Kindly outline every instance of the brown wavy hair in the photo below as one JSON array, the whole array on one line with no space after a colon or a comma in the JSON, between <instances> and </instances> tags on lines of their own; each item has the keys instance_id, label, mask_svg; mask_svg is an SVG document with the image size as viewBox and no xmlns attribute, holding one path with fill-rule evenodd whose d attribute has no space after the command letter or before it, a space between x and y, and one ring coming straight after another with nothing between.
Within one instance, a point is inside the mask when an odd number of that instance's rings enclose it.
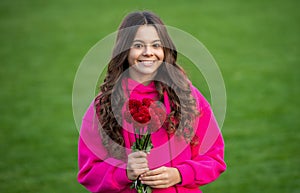
<instances>
[{"instance_id":1,"label":"brown wavy hair","mask_svg":"<svg viewBox=\"0 0 300 193\"><path fill-rule=\"evenodd\" d=\"M122 158L125 152L120 152L118 145L124 146L124 140L122 134L122 107L126 99L122 85L122 79L128 75L126 70L130 67L127 58L133 41L138 28L142 25L150 25L154 26L162 43L164 54L164 59L162 64L159 68L154 81L161 102L164 102L164 91L168 93L170 103L171 111L166 121L165 128L168 132L183 136L189 142L193 136L193 131L192 122L195 117L199 115L196 106L195 100L191 93L190 83L183 69L176 63L177 57L177 52L175 46L167 32L167 30L160 18L153 13L148 11L142 11L140 12L133 12L127 15L120 24L116 40L111 59L108 65L106 76L103 83L100 86L100 93L95 100L96 113L99 120L100 125L99 129L102 136L102 143L107 149L111 156Z\"/></svg>"}]
</instances>

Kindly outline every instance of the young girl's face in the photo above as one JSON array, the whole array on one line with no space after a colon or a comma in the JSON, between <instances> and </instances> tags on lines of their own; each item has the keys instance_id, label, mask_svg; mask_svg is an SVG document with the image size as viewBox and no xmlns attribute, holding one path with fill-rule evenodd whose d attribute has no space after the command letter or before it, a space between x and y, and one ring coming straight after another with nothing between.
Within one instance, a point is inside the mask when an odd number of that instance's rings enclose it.
<instances>
[{"instance_id":1,"label":"young girl's face","mask_svg":"<svg viewBox=\"0 0 300 193\"><path fill-rule=\"evenodd\" d=\"M139 27L136 34L129 52L128 58L128 62L130 66L129 70L129 74L131 78L137 81L142 83L146 81L151 80L156 74L159 67L162 63L164 58L164 54L162 45L159 37L156 30L153 26L149 25L144 25Z\"/></svg>"}]
</instances>

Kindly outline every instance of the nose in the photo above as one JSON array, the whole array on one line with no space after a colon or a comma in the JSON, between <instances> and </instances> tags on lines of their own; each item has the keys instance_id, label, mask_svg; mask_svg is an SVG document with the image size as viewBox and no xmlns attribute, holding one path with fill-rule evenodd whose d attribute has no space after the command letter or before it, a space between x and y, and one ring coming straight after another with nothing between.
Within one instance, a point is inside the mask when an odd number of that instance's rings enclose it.
<instances>
[{"instance_id":1,"label":"nose","mask_svg":"<svg viewBox=\"0 0 300 193\"><path fill-rule=\"evenodd\" d=\"M144 56L152 56L153 54L153 52L151 48L151 45L145 45L143 53Z\"/></svg>"}]
</instances>

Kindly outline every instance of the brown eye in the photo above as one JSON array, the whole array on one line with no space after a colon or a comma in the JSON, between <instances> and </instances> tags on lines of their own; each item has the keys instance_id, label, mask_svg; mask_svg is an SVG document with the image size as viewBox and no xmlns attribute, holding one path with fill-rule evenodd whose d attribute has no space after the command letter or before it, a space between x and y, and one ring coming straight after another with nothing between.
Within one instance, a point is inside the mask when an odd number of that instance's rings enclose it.
<instances>
[{"instance_id":1,"label":"brown eye","mask_svg":"<svg viewBox=\"0 0 300 193\"><path fill-rule=\"evenodd\" d=\"M156 43L151 46L154 48L161 48L163 46L159 43Z\"/></svg>"},{"instance_id":2,"label":"brown eye","mask_svg":"<svg viewBox=\"0 0 300 193\"><path fill-rule=\"evenodd\" d=\"M136 44L133 44L133 48L139 49L144 47L143 44L138 43L134 43Z\"/></svg>"}]
</instances>

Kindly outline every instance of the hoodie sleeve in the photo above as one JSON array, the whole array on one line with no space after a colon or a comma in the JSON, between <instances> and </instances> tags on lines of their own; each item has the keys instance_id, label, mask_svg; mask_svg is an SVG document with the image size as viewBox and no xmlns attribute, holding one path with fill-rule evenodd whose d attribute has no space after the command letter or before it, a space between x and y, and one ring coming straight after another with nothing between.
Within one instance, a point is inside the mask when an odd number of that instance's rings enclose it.
<instances>
[{"instance_id":1,"label":"hoodie sleeve","mask_svg":"<svg viewBox=\"0 0 300 193\"><path fill-rule=\"evenodd\" d=\"M224 143L223 138L211 108L209 104L205 99L200 93L200 92L193 87L193 92L198 102L200 112L200 116L196 122L196 128L197 128L195 136L193 140L198 142L194 145L190 146L192 155L191 159L183 162L182 164L175 166L179 171L182 178L182 182L178 186L192 187L204 185L209 183L217 179L221 173L225 172L226 166L224 159Z\"/></svg>"},{"instance_id":2,"label":"hoodie sleeve","mask_svg":"<svg viewBox=\"0 0 300 193\"><path fill-rule=\"evenodd\" d=\"M124 189L129 187L131 182L128 178L126 172L126 164L124 161L113 158L107 156L107 152L105 148L102 144L101 139L98 133L98 127L93 123L94 113L94 109L92 104L86 113L82 122L79 140L78 145L78 162L79 164L78 181L90 191L94 193L109 192L119 192Z\"/></svg>"}]
</instances>

